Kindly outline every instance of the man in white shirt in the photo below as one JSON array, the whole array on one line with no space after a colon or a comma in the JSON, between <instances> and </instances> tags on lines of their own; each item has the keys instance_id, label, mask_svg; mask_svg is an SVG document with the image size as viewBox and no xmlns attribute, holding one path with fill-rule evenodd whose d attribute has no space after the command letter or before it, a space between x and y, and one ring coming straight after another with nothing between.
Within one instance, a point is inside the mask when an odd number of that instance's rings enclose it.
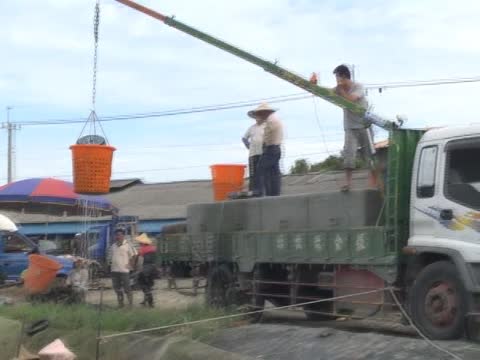
<instances>
[{"instance_id":1,"label":"man in white shirt","mask_svg":"<svg viewBox=\"0 0 480 360\"><path fill-rule=\"evenodd\" d=\"M257 196L278 196L281 192L281 173L280 169L281 147L283 140L283 123L273 114L277 110L272 108L267 104L263 103L254 110L248 112L248 116L259 119L265 123L263 139L263 151L259 162L254 193Z\"/></svg>"},{"instance_id":2,"label":"man in white shirt","mask_svg":"<svg viewBox=\"0 0 480 360\"><path fill-rule=\"evenodd\" d=\"M265 125L265 119L258 117L254 117L256 123L249 127L242 140L245 146L249 151L249 190L254 191L256 187L256 181L258 168L258 164L261 156L263 152L263 140Z\"/></svg>"},{"instance_id":3,"label":"man in white shirt","mask_svg":"<svg viewBox=\"0 0 480 360\"><path fill-rule=\"evenodd\" d=\"M115 241L111 247L111 264L112 286L117 295L118 303L121 309L124 305L124 293L126 294L130 308L133 303L133 295L130 286L130 281L129 274L133 267L133 263L136 256L136 251L125 239L125 229L117 229L114 234L115 236Z\"/></svg>"}]
</instances>

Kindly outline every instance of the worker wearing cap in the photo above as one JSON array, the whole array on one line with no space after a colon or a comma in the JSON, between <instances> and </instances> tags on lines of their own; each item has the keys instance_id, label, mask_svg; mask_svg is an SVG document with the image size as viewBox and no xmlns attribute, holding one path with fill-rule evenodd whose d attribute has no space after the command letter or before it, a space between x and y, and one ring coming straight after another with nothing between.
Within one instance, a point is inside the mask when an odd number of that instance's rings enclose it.
<instances>
[{"instance_id":1,"label":"worker wearing cap","mask_svg":"<svg viewBox=\"0 0 480 360\"><path fill-rule=\"evenodd\" d=\"M138 263L140 270L138 277L138 282L144 294L144 299L141 305L152 307L154 306L154 302L152 290L157 273L156 262L156 247L152 245L152 240L144 233L137 237L136 240L140 245Z\"/></svg>"},{"instance_id":2,"label":"worker wearing cap","mask_svg":"<svg viewBox=\"0 0 480 360\"><path fill-rule=\"evenodd\" d=\"M373 157L375 153L373 145L373 133L371 129L370 123L366 123L362 117L356 115L345 109L344 112L344 127L345 137L343 154L344 158L344 164L346 180L346 184L342 187L342 191L349 191L352 184L352 175L353 171L356 167L356 156L358 148L360 148L365 161L369 165L373 172ZM350 101L358 104L365 108L368 108L368 102L362 85L351 80L351 74L349 68L345 65L338 65L333 72L336 76L337 86L333 89L337 94Z\"/></svg>"},{"instance_id":3,"label":"worker wearing cap","mask_svg":"<svg viewBox=\"0 0 480 360\"><path fill-rule=\"evenodd\" d=\"M130 272L133 268L133 263L137 255L135 250L125 239L125 230L121 228L115 230L114 234L115 236L115 241L110 248L111 254L111 264L112 286L117 295L118 304L120 308L124 307L124 292L127 297L130 308L133 304L133 297L130 286Z\"/></svg>"},{"instance_id":4,"label":"worker wearing cap","mask_svg":"<svg viewBox=\"0 0 480 360\"><path fill-rule=\"evenodd\" d=\"M268 196L276 196L280 195L281 189L281 174L280 169L281 147L283 140L283 124L274 114L277 110L270 107L267 103L263 103L254 110L248 112L249 116L256 119L265 122L265 126L263 140L263 152L258 165L257 177L255 181L256 187L254 194L261 197L264 193Z\"/></svg>"},{"instance_id":5,"label":"worker wearing cap","mask_svg":"<svg viewBox=\"0 0 480 360\"><path fill-rule=\"evenodd\" d=\"M250 126L242 139L245 146L249 151L249 190L253 192L256 188L255 181L257 177L258 165L260 159L263 152L263 141L265 125L265 119L258 117L251 116L249 112L249 116L255 119L256 123Z\"/></svg>"}]
</instances>

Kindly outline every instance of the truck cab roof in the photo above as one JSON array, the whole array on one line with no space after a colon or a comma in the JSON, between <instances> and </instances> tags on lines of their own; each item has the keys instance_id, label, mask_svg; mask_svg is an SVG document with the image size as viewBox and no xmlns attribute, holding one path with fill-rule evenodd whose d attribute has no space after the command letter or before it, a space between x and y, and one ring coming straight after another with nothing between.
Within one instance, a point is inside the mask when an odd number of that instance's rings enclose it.
<instances>
[{"instance_id":1,"label":"truck cab roof","mask_svg":"<svg viewBox=\"0 0 480 360\"><path fill-rule=\"evenodd\" d=\"M443 140L460 137L464 138L472 136L480 136L480 123L475 124L458 126L453 126L438 128L433 128L427 131L422 138L420 142L424 142L433 141Z\"/></svg>"},{"instance_id":2,"label":"truck cab roof","mask_svg":"<svg viewBox=\"0 0 480 360\"><path fill-rule=\"evenodd\" d=\"M5 231L14 232L18 231L18 229L14 222L10 219L4 215L0 214L0 231Z\"/></svg>"}]
</instances>

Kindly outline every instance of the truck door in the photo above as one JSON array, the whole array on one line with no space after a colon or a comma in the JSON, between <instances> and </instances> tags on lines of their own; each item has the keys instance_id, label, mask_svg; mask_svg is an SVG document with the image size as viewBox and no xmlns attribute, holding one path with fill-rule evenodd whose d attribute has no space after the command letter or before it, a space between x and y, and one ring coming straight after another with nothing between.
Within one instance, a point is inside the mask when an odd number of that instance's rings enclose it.
<instances>
[{"instance_id":1,"label":"truck door","mask_svg":"<svg viewBox=\"0 0 480 360\"><path fill-rule=\"evenodd\" d=\"M4 273L8 280L17 280L21 274L28 266L28 255L33 249L32 244L19 233L2 232L0 235L0 272Z\"/></svg>"},{"instance_id":2,"label":"truck door","mask_svg":"<svg viewBox=\"0 0 480 360\"><path fill-rule=\"evenodd\" d=\"M480 154L480 137L474 137L448 141L445 146L443 163L444 167L443 182L437 207L438 219L435 235L440 242L448 241L452 243L460 241L470 249L465 252L470 256L474 256L480 242L480 168L479 164ZM480 255L476 253L476 259Z\"/></svg>"},{"instance_id":3,"label":"truck door","mask_svg":"<svg viewBox=\"0 0 480 360\"><path fill-rule=\"evenodd\" d=\"M412 190L412 202L413 206L412 213L412 219L411 236L416 236L433 238L433 230L436 226L437 213L433 210L436 204L436 195L439 191L438 187L437 174L439 148L438 144L424 144L419 151L419 157L414 175L414 182L415 186Z\"/></svg>"}]
</instances>

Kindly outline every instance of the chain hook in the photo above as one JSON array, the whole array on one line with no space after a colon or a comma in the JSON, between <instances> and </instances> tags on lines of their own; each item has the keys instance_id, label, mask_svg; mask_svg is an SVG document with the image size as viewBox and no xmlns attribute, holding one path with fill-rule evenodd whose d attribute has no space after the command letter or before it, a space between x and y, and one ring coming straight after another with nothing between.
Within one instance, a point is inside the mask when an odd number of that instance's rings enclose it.
<instances>
[{"instance_id":1,"label":"chain hook","mask_svg":"<svg viewBox=\"0 0 480 360\"><path fill-rule=\"evenodd\" d=\"M94 34L94 50L93 65L92 88L92 96L91 100L92 104L92 109L90 114L84 126L81 131L79 139L81 138L88 125L90 126L90 135L81 140L90 143L94 143L101 144L108 143L101 123L98 118L96 114L96 92L97 74L98 52L99 35L100 13L100 0L96 0L93 23L94 27L93 36ZM104 137L105 138L97 137L96 132L97 124L100 130Z\"/></svg>"},{"instance_id":2,"label":"chain hook","mask_svg":"<svg viewBox=\"0 0 480 360\"><path fill-rule=\"evenodd\" d=\"M93 71L92 94L92 111L95 111L96 105L96 90L97 74L98 52L99 33L100 15L100 5L99 0L97 0L95 5L94 22L94 48Z\"/></svg>"}]
</instances>

